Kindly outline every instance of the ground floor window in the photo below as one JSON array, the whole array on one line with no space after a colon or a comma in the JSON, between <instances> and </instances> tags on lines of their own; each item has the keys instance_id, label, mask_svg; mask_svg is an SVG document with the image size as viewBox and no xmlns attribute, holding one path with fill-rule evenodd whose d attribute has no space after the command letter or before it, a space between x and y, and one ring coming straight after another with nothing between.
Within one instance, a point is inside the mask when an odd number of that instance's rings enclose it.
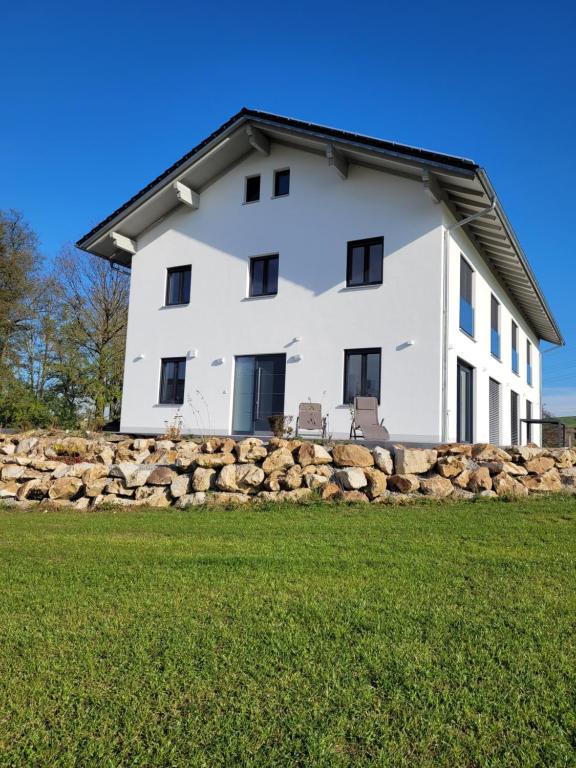
<instances>
[{"instance_id":1,"label":"ground floor window","mask_svg":"<svg viewBox=\"0 0 576 768\"><path fill-rule=\"evenodd\" d=\"M345 355L344 380L344 403L351 404L356 396L371 396L376 398L380 403L381 349L377 348L366 349L346 350Z\"/></svg>"},{"instance_id":2,"label":"ground floor window","mask_svg":"<svg viewBox=\"0 0 576 768\"><path fill-rule=\"evenodd\" d=\"M532 442L532 425L528 421L526 424L526 439L527 443ZM532 402L527 400L526 403L526 419L528 420L532 419Z\"/></svg>"},{"instance_id":3,"label":"ground floor window","mask_svg":"<svg viewBox=\"0 0 576 768\"><path fill-rule=\"evenodd\" d=\"M160 396L159 401L162 404L183 404L184 400L185 371L186 365L186 358L164 358L161 362Z\"/></svg>"},{"instance_id":4,"label":"ground floor window","mask_svg":"<svg viewBox=\"0 0 576 768\"><path fill-rule=\"evenodd\" d=\"M519 395L513 391L511 393L511 441L512 445L519 445Z\"/></svg>"},{"instance_id":5,"label":"ground floor window","mask_svg":"<svg viewBox=\"0 0 576 768\"><path fill-rule=\"evenodd\" d=\"M489 442L497 446L501 441L500 416L500 396L501 386L499 382L491 378L489 380Z\"/></svg>"},{"instance_id":6,"label":"ground floor window","mask_svg":"<svg viewBox=\"0 0 576 768\"><path fill-rule=\"evenodd\" d=\"M458 359L457 368L457 441L470 443L473 442L473 402L474 398L473 385L473 368L463 361Z\"/></svg>"}]
</instances>

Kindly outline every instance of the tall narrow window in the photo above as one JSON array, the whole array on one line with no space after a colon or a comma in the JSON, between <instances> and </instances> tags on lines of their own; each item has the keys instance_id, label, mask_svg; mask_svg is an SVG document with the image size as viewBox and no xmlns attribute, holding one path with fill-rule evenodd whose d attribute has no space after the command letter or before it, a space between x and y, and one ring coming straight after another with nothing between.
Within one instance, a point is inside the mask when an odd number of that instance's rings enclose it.
<instances>
[{"instance_id":1,"label":"tall narrow window","mask_svg":"<svg viewBox=\"0 0 576 768\"><path fill-rule=\"evenodd\" d=\"M160 397L158 401L162 404L183 404L184 400L185 373L186 363L186 358L166 358L161 361Z\"/></svg>"},{"instance_id":2,"label":"tall narrow window","mask_svg":"<svg viewBox=\"0 0 576 768\"><path fill-rule=\"evenodd\" d=\"M458 359L457 369L457 441L471 443L473 440L473 368L462 361Z\"/></svg>"},{"instance_id":3,"label":"tall narrow window","mask_svg":"<svg viewBox=\"0 0 576 768\"><path fill-rule=\"evenodd\" d=\"M501 387L500 383L490 377L489 382L489 442L494 445L498 445L501 439L500 434L500 393Z\"/></svg>"},{"instance_id":4,"label":"tall narrow window","mask_svg":"<svg viewBox=\"0 0 576 768\"><path fill-rule=\"evenodd\" d=\"M381 350L377 348L369 349L345 350L344 390L344 403L353 403L355 396L375 396L380 402L380 384Z\"/></svg>"},{"instance_id":5,"label":"tall narrow window","mask_svg":"<svg viewBox=\"0 0 576 768\"><path fill-rule=\"evenodd\" d=\"M276 295L278 290L278 269L279 259L278 255L267 256L252 258L250 262L250 295L251 297Z\"/></svg>"},{"instance_id":6,"label":"tall narrow window","mask_svg":"<svg viewBox=\"0 0 576 768\"><path fill-rule=\"evenodd\" d=\"M290 187L290 172L289 168L284 170L279 170L274 172L274 196L277 197L289 195Z\"/></svg>"},{"instance_id":7,"label":"tall narrow window","mask_svg":"<svg viewBox=\"0 0 576 768\"><path fill-rule=\"evenodd\" d=\"M511 390L511 445L519 445L519 395L515 392Z\"/></svg>"},{"instance_id":8,"label":"tall narrow window","mask_svg":"<svg viewBox=\"0 0 576 768\"><path fill-rule=\"evenodd\" d=\"M460 328L470 336L474 336L474 318L473 295L473 270L466 260L461 255L460 270Z\"/></svg>"},{"instance_id":9,"label":"tall narrow window","mask_svg":"<svg viewBox=\"0 0 576 768\"><path fill-rule=\"evenodd\" d=\"M519 373L519 365L518 342L518 327L516 323L512 320L511 333L511 343L512 365L512 369L514 373Z\"/></svg>"},{"instance_id":10,"label":"tall narrow window","mask_svg":"<svg viewBox=\"0 0 576 768\"><path fill-rule=\"evenodd\" d=\"M383 237L349 242L347 252L347 287L381 284L383 275Z\"/></svg>"},{"instance_id":11,"label":"tall narrow window","mask_svg":"<svg viewBox=\"0 0 576 768\"><path fill-rule=\"evenodd\" d=\"M528 400L526 402L526 417L527 421L526 426L526 439L527 443L532 443L532 424L529 422L532 418L532 402Z\"/></svg>"},{"instance_id":12,"label":"tall narrow window","mask_svg":"<svg viewBox=\"0 0 576 768\"><path fill-rule=\"evenodd\" d=\"M255 202L260 200L260 184L261 178L259 174L254 176L246 177L245 184L245 203Z\"/></svg>"},{"instance_id":13,"label":"tall narrow window","mask_svg":"<svg viewBox=\"0 0 576 768\"><path fill-rule=\"evenodd\" d=\"M492 294L491 299L491 354L500 360L500 305L496 298Z\"/></svg>"},{"instance_id":14,"label":"tall narrow window","mask_svg":"<svg viewBox=\"0 0 576 768\"><path fill-rule=\"evenodd\" d=\"M527 339L526 350L526 367L527 383L531 386L533 382L532 359L532 347L531 342Z\"/></svg>"},{"instance_id":15,"label":"tall narrow window","mask_svg":"<svg viewBox=\"0 0 576 768\"><path fill-rule=\"evenodd\" d=\"M180 305L189 303L190 297L191 271L191 265L176 267L168 269L167 273L166 292L166 298L165 302L166 306Z\"/></svg>"}]
</instances>

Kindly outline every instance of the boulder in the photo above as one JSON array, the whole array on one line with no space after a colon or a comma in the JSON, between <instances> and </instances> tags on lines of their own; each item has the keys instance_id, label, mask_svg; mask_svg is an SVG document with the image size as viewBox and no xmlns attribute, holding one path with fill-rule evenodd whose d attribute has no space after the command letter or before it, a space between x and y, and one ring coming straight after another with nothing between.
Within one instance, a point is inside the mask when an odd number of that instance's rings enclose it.
<instances>
[{"instance_id":1,"label":"boulder","mask_svg":"<svg viewBox=\"0 0 576 768\"><path fill-rule=\"evenodd\" d=\"M439 475L444 478L452 478L457 476L463 472L467 467L468 461L466 457L461 455L453 456L448 455L438 458L436 469Z\"/></svg>"},{"instance_id":2,"label":"boulder","mask_svg":"<svg viewBox=\"0 0 576 768\"><path fill-rule=\"evenodd\" d=\"M170 486L170 492L173 498L177 499L189 493L191 486L191 475L187 474L183 474L175 477ZM207 472L211 472L214 474L216 473L212 470L199 469L196 471Z\"/></svg>"},{"instance_id":3,"label":"boulder","mask_svg":"<svg viewBox=\"0 0 576 768\"><path fill-rule=\"evenodd\" d=\"M576 464L576 451L572 449L549 449L549 453L554 459L556 467L560 469L569 468Z\"/></svg>"},{"instance_id":4,"label":"boulder","mask_svg":"<svg viewBox=\"0 0 576 768\"><path fill-rule=\"evenodd\" d=\"M531 459L525 462L524 467L529 473L538 474L543 474L555 466L555 461L552 457L540 456Z\"/></svg>"},{"instance_id":5,"label":"boulder","mask_svg":"<svg viewBox=\"0 0 576 768\"><path fill-rule=\"evenodd\" d=\"M420 487L420 478L413 474L402 474L398 473L393 475L388 478L387 484L390 489L404 494L416 492Z\"/></svg>"},{"instance_id":6,"label":"boulder","mask_svg":"<svg viewBox=\"0 0 576 768\"><path fill-rule=\"evenodd\" d=\"M20 454L29 454L37 447L39 443L39 439L35 437L31 436L19 440L16 448L15 453Z\"/></svg>"},{"instance_id":7,"label":"boulder","mask_svg":"<svg viewBox=\"0 0 576 768\"><path fill-rule=\"evenodd\" d=\"M6 482L0 482L0 499L15 498L17 494L19 488L19 484L15 481L11 480Z\"/></svg>"},{"instance_id":8,"label":"boulder","mask_svg":"<svg viewBox=\"0 0 576 768\"><path fill-rule=\"evenodd\" d=\"M454 489L452 484L449 479L440 475L432 475L432 476L420 479L420 490L424 495L439 498L444 498L450 496Z\"/></svg>"},{"instance_id":9,"label":"boulder","mask_svg":"<svg viewBox=\"0 0 576 768\"><path fill-rule=\"evenodd\" d=\"M505 472L501 472L493 478L493 487L498 496L513 497L521 497L529 495L528 489L520 482Z\"/></svg>"},{"instance_id":10,"label":"boulder","mask_svg":"<svg viewBox=\"0 0 576 768\"><path fill-rule=\"evenodd\" d=\"M195 506L202 505L206 503L207 494L204 492L195 492L197 493L185 494L179 497L178 498L175 504L176 508L183 509L191 506Z\"/></svg>"},{"instance_id":11,"label":"boulder","mask_svg":"<svg viewBox=\"0 0 576 768\"><path fill-rule=\"evenodd\" d=\"M266 477L264 483L264 490L271 492L277 492L281 490L281 481L284 476L283 472L279 470L276 470Z\"/></svg>"},{"instance_id":12,"label":"boulder","mask_svg":"<svg viewBox=\"0 0 576 768\"><path fill-rule=\"evenodd\" d=\"M476 495L480 498L489 498L494 499L498 498L498 497L497 493L493 490L489 489L486 489L481 491Z\"/></svg>"},{"instance_id":13,"label":"boulder","mask_svg":"<svg viewBox=\"0 0 576 768\"><path fill-rule=\"evenodd\" d=\"M81 478L84 484L88 485L99 479L107 477L108 473L108 468L101 464L92 464L82 473Z\"/></svg>"},{"instance_id":14,"label":"boulder","mask_svg":"<svg viewBox=\"0 0 576 768\"><path fill-rule=\"evenodd\" d=\"M272 472L279 471L283 471L294 465L294 460L291 452L286 448L279 448L271 452L263 462L262 467L266 475L270 475Z\"/></svg>"},{"instance_id":15,"label":"boulder","mask_svg":"<svg viewBox=\"0 0 576 768\"><path fill-rule=\"evenodd\" d=\"M369 503L369 499L367 495L358 490L349 490L347 491L343 491L338 499L340 501L348 503Z\"/></svg>"},{"instance_id":16,"label":"boulder","mask_svg":"<svg viewBox=\"0 0 576 768\"><path fill-rule=\"evenodd\" d=\"M532 459L547 455L548 451L544 448L529 446L515 446L512 450L513 454L520 460L524 462L532 460Z\"/></svg>"},{"instance_id":17,"label":"boulder","mask_svg":"<svg viewBox=\"0 0 576 768\"><path fill-rule=\"evenodd\" d=\"M391 451L381 447L377 447L372 450L372 455L376 468L388 475L394 474L394 466Z\"/></svg>"},{"instance_id":18,"label":"boulder","mask_svg":"<svg viewBox=\"0 0 576 768\"><path fill-rule=\"evenodd\" d=\"M353 444L338 444L332 449L333 460L334 464L339 467L367 467L374 466L374 459L370 451L364 446Z\"/></svg>"},{"instance_id":19,"label":"boulder","mask_svg":"<svg viewBox=\"0 0 576 768\"><path fill-rule=\"evenodd\" d=\"M373 499L385 493L387 488L387 475L379 469L369 467L362 470L367 480L367 487L366 492L369 498Z\"/></svg>"},{"instance_id":20,"label":"boulder","mask_svg":"<svg viewBox=\"0 0 576 768\"><path fill-rule=\"evenodd\" d=\"M150 475L154 472L154 468L147 465L136 464L132 463L121 463L110 466L109 476L113 478L118 478L122 480L126 488L135 488L146 484Z\"/></svg>"},{"instance_id":21,"label":"boulder","mask_svg":"<svg viewBox=\"0 0 576 768\"><path fill-rule=\"evenodd\" d=\"M88 439L79 437L66 437L62 439L59 439L51 445L53 450L58 449L56 452L61 455L76 456L86 457L89 454L92 444Z\"/></svg>"},{"instance_id":22,"label":"boulder","mask_svg":"<svg viewBox=\"0 0 576 768\"><path fill-rule=\"evenodd\" d=\"M220 492L207 495L207 503L211 506L232 506L244 504L250 501L250 497L247 494L230 492Z\"/></svg>"},{"instance_id":23,"label":"boulder","mask_svg":"<svg viewBox=\"0 0 576 768\"><path fill-rule=\"evenodd\" d=\"M308 465L302 468L303 475L310 474L315 474L320 475L328 479L330 479L334 473L333 467L328 465Z\"/></svg>"},{"instance_id":24,"label":"boulder","mask_svg":"<svg viewBox=\"0 0 576 768\"><path fill-rule=\"evenodd\" d=\"M335 500L341 495L342 491L339 485L333 482L329 482L323 487L321 496L323 500Z\"/></svg>"},{"instance_id":25,"label":"boulder","mask_svg":"<svg viewBox=\"0 0 576 768\"><path fill-rule=\"evenodd\" d=\"M47 476L42 478L29 480L19 486L16 496L18 500L23 500L27 499L36 500L41 500L47 495L50 485L50 480Z\"/></svg>"},{"instance_id":26,"label":"boulder","mask_svg":"<svg viewBox=\"0 0 576 768\"><path fill-rule=\"evenodd\" d=\"M478 494L485 490L492 490L492 480L488 467L480 467L470 473L468 485L468 489L473 492Z\"/></svg>"},{"instance_id":27,"label":"boulder","mask_svg":"<svg viewBox=\"0 0 576 768\"><path fill-rule=\"evenodd\" d=\"M192 478L191 485L194 492L202 492L210 490L214 486L216 474L216 470L211 468L197 467L194 471Z\"/></svg>"},{"instance_id":28,"label":"boulder","mask_svg":"<svg viewBox=\"0 0 576 768\"><path fill-rule=\"evenodd\" d=\"M298 464L303 467L310 465L320 465L329 464L332 462L332 458L329 452L321 445L314 443L303 442L298 451Z\"/></svg>"},{"instance_id":29,"label":"boulder","mask_svg":"<svg viewBox=\"0 0 576 768\"><path fill-rule=\"evenodd\" d=\"M220 453L209 453L205 454L201 453L196 456L195 462L198 467L209 468L218 468L235 463L235 459L233 454L229 452L222 452Z\"/></svg>"},{"instance_id":30,"label":"boulder","mask_svg":"<svg viewBox=\"0 0 576 768\"><path fill-rule=\"evenodd\" d=\"M565 468L561 469L559 473L561 478L561 481L564 486L569 488L576 487L576 467L569 468Z\"/></svg>"},{"instance_id":31,"label":"boulder","mask_svg":"<svg viewBox=\"0 0 576 768\"><path fill-rule=\"evenodd\" d=\"M8 443L0 447L0 454L2 454L8 456L14 455L14 454L16 450L16 446L12 443Z\"/></svg>"},{"instance_id":32,"label":"boulder","mask_svg":"<svg viewBox=\"0 0 576 768\"><path fill-rule=\"evenodd\" d=\"M82 497L75 501L73 505L75 509L82 511L88 510L90 503L90 498Z\"/></svg>"},{"instance_id":33,"label":"boulder","mask_svg":"<svg viewBox=\"0 0 576 768\"><path fill-rule=\"evenodd\" d=\"M146 481L148 485L159 486L166 486L171 485L174 480L178 477L178 474L173 470L166 466L159 466L153 470Z\"/></svg>"},{"instance_id":34,"label":"boulder","mask_svg":"<svg viewBox=\"0 0 576 768\"><path fill-rule=\"evenodd\" d=\"M54 480L48 491L48 497L51 499L60 499L71 500L77 497L80 493L83 487L82 479L74 477L64 477Z\"/></svg>"},{"instance_id":35,"label":"boulder","mask_svg":"<svg viewBox=\"0 0 576 768\"><path fill-rule=\"evenodd\" d=\"M440 445L435 448L439 456L453 455L456 456L471 457L472 453L472 447L470 444L460 443L449 443Z\"/></svg>"},{"instance_id":36,"label":"boulder","mask_svg":"<svg viewBox=\"0 0 576 768\"><path fill-rule=\"evenodd\" d=\"M368 483L366 476L360 467L351 467L337 470L334 475L335 480L337 481L344 490L357 490L366 487Z\"/></svg>"},{"instance_id":37,"label":"boulder","mask_svg":"<svg viewBox=\"0 0 576 768\"><path fill-rule=\"evenodd\" d=\"M158 508L162 508L170 506L171 504L168 493L168 489L165 487L156 487L151 489L147 489L152 491L145 500L147 506ZM139 488L136 493L145 489Z\"/></svg>"},{"instance_id":38,"label":"boulder","mask_svg":"<svg viewBox=\"0 0 576 768\"><path fill-rule=\"evenodd\" d=\"M216 485L220 490L230 492L252 492L263 483L265 477L263 469L250 463L245 464L234 464L223 467L216 481Z\"/></svg>"},{"instance_id":39,"label":"boulder","mask_svg":"<svg viewBox=\"0 0 576 768\"><path fill-rule=\"evenodd\" d=\"M250 437L241 441L236 444L236 451L238 462L243 463L255 462L265 458L267 456L268 452L262 440L254 437Z\"/></svg>"},{"instance_id":40,"label":"boulder","mask_svg":"<svg viewBox=\"0 0 576 768\"><path fill-rule=\"evenodd\" d=\"M475 498L475 494L462 488L458 487L454 487L451 497L452 500L469 501Z\"/></svg>"},{"instance_id":41,"label":"boulder","mask_svg":"<svg viewBox=\"0 0 576 768\"><path fill-rule=\"evenodd\" d=\"M311 473L307 473L302 475L306 486L306 487L312 490L318 490L323 488L328 484L329 480L324 476L319 474Z\"/></svg>"},{"instance_id":42,"label":"boulder","mask_svg":"<svg viewBox=\"0 0 576 768\"><path fill-rule=\"evenodd\" d=\"M562 490L562 483L559 471L555 467L540 475L529 475L520 478L520 482L531 492L550 492Z\"/></svg>"},{"instance_id":43,"label":"boulder","mask_svg":"<svg viewBox=\"0 0 576 768\"><path fill-rule=\"evenodd\" d=\"M155 440L152 438L135 438L132 443L132 448L137 451L142 451L150 449L155 447Z\"/></svg>"},{"instance_id":44,"label":"boulder","mask_svg":"<svg viewBox=\"0 0 576 768\"><path fill-rule=\"evenodd\" d=\"M407 448L401 446L396 448L394 460L397 475L406 475L421 474L429 471L435 464L437 460L437 451L429 449Z\"/></svg>"},{"instance_id":45,"label":"boulder","mask_svg":"<svg viewBox=\"0 0 576 768\"><path fill-rule=\"evenodd\" d=\"M235 441L231 438L217 437L210 437L201 444L201 451L208 454L219 453L232 453L236 445Z\"/></svg>"},{"instance_id":46,"label":"boulder","mask_svg":"<svg viewBox=\"0 0 576 768\"><path fill-rule=\"evenodd\" d=\"M281 486L288 491L300 488L302 484L302 469L300 465L296 464L287 470L281 481Z\"/></svg>"},{"instance_id":47,"label":"boulder","mask_svg":"<svg viewBox=\"0 0 576 768\"><path fill-rule=\"evenodd\" d=\"M511 461L511 455L499 447L489 444L476 444L472 446L472 458L478 462L486 462L502 460L503 461Z\"/></svg>"},{"instance_id":48,"label":"boulder","mask_svg":"<svg viewBox=\"0 0 576 768\"><path fill-rule=\"evenodd\" d=\"M175 448L175 444L172 440L168 439L161 439L156 441L156 447L155 445L157 451L170 451Z\"/></svg>"},{"instance_id":49,"label":"boulder","mask_svg":"<svg viewBox=\"0 0 576 768\"><path fill-rule=\"evenodd\" d=\"M13 464L9 464L3 466L1 473L1 477L3 481L15 480L20 479L23 475L25 471L26 467Z\"/></svg>"},{"instance_id":50,"label":"boulder","mask_svg":"<svg viewBox=\"0 0 576 768\"><path fill-rule=\"evenodd\" d=\"M146 456L143 462L144 465L152 464L156 465L160 464L164 465L169 464L167 465L175 464L177 456L177 452L174 450L168 450L160 449ZM117 460L118 462L118 455Z\"/></svg>"},{"instance_id":51,"label":"boulder","mask_svg":"<svg viewBox=\"0 0 576 768\"><path fill-rule=\"evenodd\" d=\"M528 473L524 466L513 462L501 461L492 461L485 465L489 470L491 474L499 474L503 472L513 476L520 476L525 475Z\"/></svg>"},{"instance_id":52,"label":"boulder","mask_svg":"<svg viewBox=\"0 0 576 768\"><path fill-rule=\"evenodd\" d=\"M114 452L109 446L104 446L96 453L94 457L96 462L101 463L105 465L111 465L114 461Z\"/></svg>"},{"instance_id":53,"label":"boulder","mask_svg":"<svg viewBox=\"0 0 576 768\"><path fill-rule=\"evenodd\" d=\"M461 474L452 479L452 482L454 486L463 490L468 488L470 480L471 474L472 474L471 470L464 470Z\"/></svg>"},{"instance_id":54,"label":"boulder","mask_svg":"<svg viewBox=\"0 0 576 768\"><path fill-rule=\"evenodd\" d=\"M77 477L82 478L85 473L92 469L95 465L90 462L80 462L73 464L69 465L68 468L67 476Z\"/></svg>"},{"instance_id":55,"label":"boulder","mask_svg":"<svg viewBox=\"0 0 576 768\"><path fill-rule=\"evenodd\" d=\"M85 482L84 495L90 498L95 498L101 495L108 484L108 480L105 476L90 482Z\"/></svg>"}]
</instances>

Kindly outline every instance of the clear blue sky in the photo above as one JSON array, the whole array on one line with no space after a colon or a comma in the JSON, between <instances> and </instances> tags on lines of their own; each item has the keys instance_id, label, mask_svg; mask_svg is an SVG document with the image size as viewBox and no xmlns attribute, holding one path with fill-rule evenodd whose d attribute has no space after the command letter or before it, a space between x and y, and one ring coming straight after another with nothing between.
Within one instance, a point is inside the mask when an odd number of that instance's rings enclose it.
<instances>
[{"instance_id":1,"label":"clear blue sky","mask_svg":"<svg viewBox=\"0 0 576 768\"><path fill-rule=\"evenodd\" d=\"M23 0L3 6L0 57L2 96L0 108L0 208L14 207L22 210L41 238L43 252L51 259L65 243L75 240L244 105L472 158L488 171L564 333L567 347L545 355L545 402L557 413L576 414L576 240L573 233L576 203L576 120L575 7L571 2L397 3L242 3L148 2L51 3Z\"/></svg>"}]
</instances>

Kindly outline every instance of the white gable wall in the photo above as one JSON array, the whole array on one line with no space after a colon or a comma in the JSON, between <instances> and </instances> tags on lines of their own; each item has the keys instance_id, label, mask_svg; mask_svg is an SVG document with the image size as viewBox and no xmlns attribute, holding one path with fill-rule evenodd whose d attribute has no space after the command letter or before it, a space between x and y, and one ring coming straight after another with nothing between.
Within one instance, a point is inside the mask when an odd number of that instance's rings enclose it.
<instances>
[{"instance_id":1,"label":"white gable wall","mask_svg":"<svg viewBox=\"0 0 576 768\"><path fill-rule=\"evenodd\" d=\"M394 439L433 442L441 437L441 295L442 209L429 198L419 182L352 165L347 180L341 180L323 157L274 144L269 158L253 152L201 193L200 208L195 212L183 206L141 236L133 260L122 417L122 431L160 432L177 411L176 406L158 405L161 357L185 356L189 350L198 349L198 356L187 361L185 405L181 409L186 432L231 432L234 355L278 353L287 354L285 413L296 416L299 401L321 401L333 437L348 437L350 412L343 402L344 349L381 347L382 357L380 414ZM346 242L378 236L384 236L384 281L382 286L346 289ZM247 299L249 257L279 253L279 288L277 297ZM190 306L164 308L166 269L184 264L192 264ZM273 170L287 167L291 170L290 196L272 200ZM261 173L261 202L243 205L244 176ZM302 355L301 362L289 362L293 355Z\"/></svg>"}]
</instances>

